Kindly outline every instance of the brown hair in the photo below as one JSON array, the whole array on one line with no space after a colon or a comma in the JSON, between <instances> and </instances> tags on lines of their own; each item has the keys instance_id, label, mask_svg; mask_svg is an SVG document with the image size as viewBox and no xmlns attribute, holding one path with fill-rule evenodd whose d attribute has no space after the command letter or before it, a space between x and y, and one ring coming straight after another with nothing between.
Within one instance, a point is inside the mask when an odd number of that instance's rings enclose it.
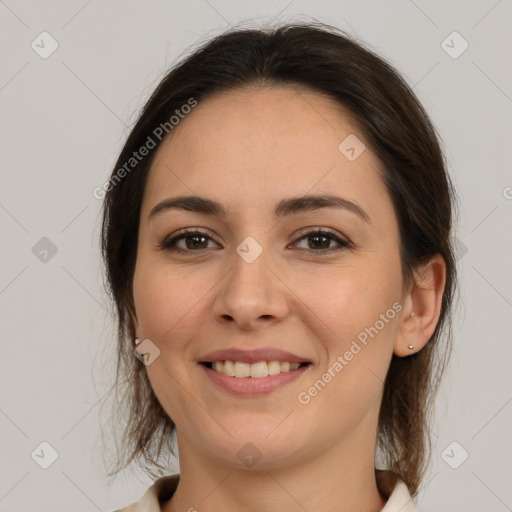
<instances>
[{"instance_id":1,"label":"brown hair","mask_svg":"<svg viewBox=\"0 0 512 512\"><path fill-rule=\"evenodd\" d=\"M405 283L412 283L415 268L435 254L441 254L446 264L446 281L439 321L430 340L422 350L408 357L393 356L385 383L378 428L378 451L386 467L401 476L412 494L416 494L428 461L430 448L429 425L434 396L449 356L452 336L451 317L452 300L456 289L456 269L450 237L455 193L447 173L437 134L426 112L409 86L387 62L337 28L315 22L260 29L234 29L208 41L168 72L145 105L124 146L115 167L105 194L101 244L108 286L117 312L118 348L116 388L121 399L115 428L123 427L123 435L113 475L135 460L142 460L145 473L154 477L163 475L168 461L161 465L161 457L172 454L170 438L175 424L162 408L151 387L145 368L133 354L134 328L131 317L134 312L132 291L141 203L150 166L160 142L133 170L114 182L114 176L145 143L157 127L169 121L170 116L193 98L198 102L216 92L251 86L300 86L328 96L349 111L383 168L383 179L393 203L399 227L402 271Z\"/></svg>"}]
</instances>

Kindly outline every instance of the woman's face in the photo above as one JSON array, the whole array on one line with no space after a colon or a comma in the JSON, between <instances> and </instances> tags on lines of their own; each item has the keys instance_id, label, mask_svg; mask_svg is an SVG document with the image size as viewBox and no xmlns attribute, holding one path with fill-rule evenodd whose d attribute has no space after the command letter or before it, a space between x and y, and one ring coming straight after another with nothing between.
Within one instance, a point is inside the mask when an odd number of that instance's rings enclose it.
<instances>
[{"instance_id":1,"label":"woman's face","mask_svg":"<svg viewBox=\"0 0 512 512\"><path fill-rule=\"evenodd\" d=\"M202 101L172 132L159 149L150 172L142 204L137 257L133 286L136 333L157 355L146 367L155 394L177 427L180 446L231 466L250 467L246 454L256 458L261 468L293 463L323 451L357 446L359 457L364 446L373 454L383 384L400 328L404 295L399 254L399 230L391 201L379 174L379 161L363 143L363 136L335 102L317 94L284 87L251 89L219 94ZM160 202L183 196L197 196L218 204L224 213L204 211L198 208L163 207L149 214ZM202 364L231 359L237 365L226 364L225 371L243 375L252 370L254 377L227 376ZM171 242L178 231L185 228L202 232ZM305 201L305 196L327 196L338 199L329 205L317 199ZM286 361L310 363L287 373ZM276 361L280 363L249 365L249 361ZM213 355L209 353L231 349L238 353ZM267 370L284 373L259 378Z\"/></svg>"}]
</instances>

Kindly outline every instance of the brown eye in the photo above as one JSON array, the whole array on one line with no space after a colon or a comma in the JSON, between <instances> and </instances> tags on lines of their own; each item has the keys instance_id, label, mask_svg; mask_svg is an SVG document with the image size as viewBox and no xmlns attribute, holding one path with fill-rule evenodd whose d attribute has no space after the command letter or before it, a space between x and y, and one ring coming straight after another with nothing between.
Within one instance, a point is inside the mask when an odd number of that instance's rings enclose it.
<instances>
[{"instance_id":1,"label":"brown eye","mask_svg":"<svg viewBox=\"0 0 512 512\"><path fill-rule=\"evenodd\" d=\"M161 248L165 250L175 250L179 252L189 252L201 249L207 249L209 240L215 242L208 234L197 230L181 230L175 235L164 240L161 245ZM185 242L180 246L177 244L183 240Z\"/></svg>"},{"instance_id":2,"label":"brown eye","mask_svg":"<svg viewBox=\"0 0 512 512\"><path fill-rule=\"evenodd\" d=\"M334 232L323 230L314 230L305 234L292 245L302 250L319 253L332 252L351 247L351 243L342 238ZM212 237L206 233L198 230L181 230L173 236L165 239L160 245L161 249L179 252L191 252L211 248L207 245L210 241L218 245ZM306 247L297 247L301 241L306 241ZM180 245L178 244L182 241L185 241ZM335 245L331 245L334 241Z\"/></svg>"},{"instance_id":3,"label":"brown eye","mask_svg":"<svg viewBox=\"0 0 512 512\"><path fill-rule=\"evenodd\" d=\"M345 248L349 248L351 244L346 240L340 237L334 232L323 230L314 230L302 236L294 245L297 246L298 242L306 239L307 247L302 247L301 249L310 250L314 252L330 252L340 250ZM331 246L331 242L335 242L338 246Z\"/></svg>"}]
</instances>

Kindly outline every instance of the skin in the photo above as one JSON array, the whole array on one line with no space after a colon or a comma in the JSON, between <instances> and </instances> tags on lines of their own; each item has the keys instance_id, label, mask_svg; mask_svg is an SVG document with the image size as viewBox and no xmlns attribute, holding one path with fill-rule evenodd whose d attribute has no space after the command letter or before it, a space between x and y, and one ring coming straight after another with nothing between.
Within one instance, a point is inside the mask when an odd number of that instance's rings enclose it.
<instances>
[{"instance_id":1,"label":"skin","mask_svg":"<svg viewBox=\"0 0 512 512\"><path fill-rule=\"evenodd\" d=\"M385 504L377 489L374 470L378 416L384 381L392 355L406 356L422 348L433 332L438 321L446 269L438 254L419 272L414 286L403 282L400 265L398 224L390 197L382 181L378 160L368 147L355 161L349 161L337 148L350 133L365 141L348 114L330 99L305 89L280 88L249 88L217 94L199 103L160 146L152 166L143 199L133 291L136 316L133 320L137 337L151 340L161 353L146 369L156 396L177 427L181 481L173 498L161 506L167 512L184 511L194 507L200 511L320 510L329 511L379 511ZM211 350L233 347L252 349L270 345L300 355L314 363L298 380L266 396L248 398L234 397L211 383L196 361ZM296 399L326 372L366 327L372 326L397 301L403 308L306 406ZM326 208L298 213L277 221L273 216L274 205L282 199L307 194L333 194L357 203L369 216L370 224L346 209ZM202 195L225 205L226 218L181 210L168 210L148 219L149 212L160 200L181 195ZM176 242L186 253L160 248L158 244L181 228L198 228L212 238ZM250 265L236 253L236 247L249 235L264 249L261 255ZM341 247L333 238L318 242L303 235L314 228L329 228L352 243L350 248ZM262 457L256 465L247 469L235 455L248 441L257 447ZM340 249L321 254L323 247ZM190 248L195 240L201 248Z\"/></svg>"}]
</instances>

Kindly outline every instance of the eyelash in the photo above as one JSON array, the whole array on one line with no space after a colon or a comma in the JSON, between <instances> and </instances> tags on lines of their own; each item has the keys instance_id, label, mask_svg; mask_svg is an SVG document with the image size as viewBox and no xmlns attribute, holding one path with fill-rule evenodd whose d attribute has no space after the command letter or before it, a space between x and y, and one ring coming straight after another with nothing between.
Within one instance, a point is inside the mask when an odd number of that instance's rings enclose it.
<instances>
[{"instance_id":1,"label":"eyelash","mask_svg":"<svg viewBox=\"0 0 512 512\"><path fill-rule=\"evenodd\" d=\"M326 249L321 249L317 250L313 249L298 249L323 254L330 253L345 249L351 248L353 245L347 240L338 236L335 232L325 228L319 229L314 229L302 235L295 243L313 236L325 236L333 240L339 244L339 247L333 247ZM173 237L164 239L159 245L159 249L181 253L191 253L196 251L192 249L178 249L172 248L180 239L192 238L195 236L203 236L215 242L215 240L205 232L195 229L186 228L179 231ZM200 251L201 249L196 250Z\"/></svg>"}]
</instances>

